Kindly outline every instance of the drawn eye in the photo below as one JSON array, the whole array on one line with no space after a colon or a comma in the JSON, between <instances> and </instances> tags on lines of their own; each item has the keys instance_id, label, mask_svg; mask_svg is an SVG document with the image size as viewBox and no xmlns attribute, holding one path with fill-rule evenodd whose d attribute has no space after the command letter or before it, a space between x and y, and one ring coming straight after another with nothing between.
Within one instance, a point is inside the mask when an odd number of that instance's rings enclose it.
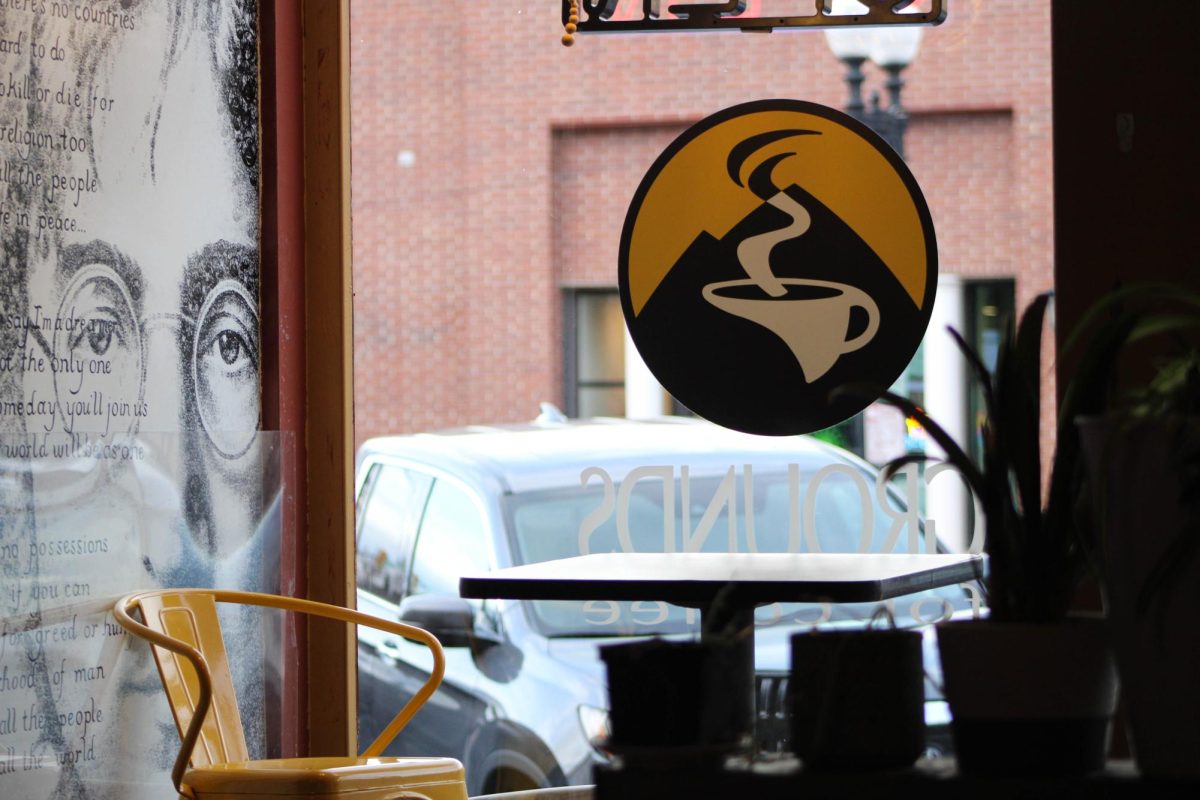
<instances>
[{"instance_id":1,"label":"drawn eye","mask_svg":"<svg viewBox=\"0 0 1200 800\"><path fill-rule=\"evenodd\" d=\"M87 341L91 349L92 355L101 356L106 354L112 342L113 336L113 325L103 320L96 320L89 327L87 335Z\"/></svg>"},{"instance_id":2,"label":"drawn eye","mask_svg":"<svg viewBox=\"0 0 1200 800\"><path fill-rule=\"evenodd\" d=\"M241 355L247 350L243 339L238 335L230 331L224 331L218 335L216 342L221 356L224 361L227 365L232 365L236 363Z\"/></svg>"},{"instance_id":3,"label":"drawn eye","mask_svg":"<svg viewBox=\"0 0 1200 800\"><path fill-rule=\"evenodd\" d=\"M64 291L57 315L54 319L54 371L56 392L63 407L69 407L72 398L103 397L106 403L132 406L140 391L142 358L139 325L128 288L120 276L107 264L87 264L78 269ZM79 419L71 419L72 427Z\"/></svg>"},{"instance_id":4,"label":"drawn eye","mask_svg":"<svg viewBox=\"0 0 1200 800\"><path fill-rule=\"evenodd\" d=\"M227 379L245 369L255 367L255 359L247 340L247 334L241 330L241 324L236 318L229 317L209 322L209 332L198 355L207 370L221 369Z\"/></svg>"},{"instance_id":5,"label":"drawn eye","mask_svg":"<svg viewBox=\"0 0 1200 800\"><path fill-rule=\"evenodd\" d=\"M121 354L116 351L109 353L114 346L125 349L134 338L130 332L136 328L132 310L121 303L113 304L109 294L109 288L96 281L91 281L75 294L65 312L55 322L68 327L67 346L71 355L94 359L103 357L119 358ZM83 353L77 352L86 347Z\"/></svg>"},{"instance_id":6,"label":"drawn eye","mask_svg":"<svg viewBox=\"0 0 1200 800\"><path fill-rule=\"evenodd\" d=\"M236 457L245 451L253 441L258 426L259 390L258 315L247 290L235 281L225 280L212 290L202 308L196 331L194 369L197 409L202 423L217 450L228 457Z\"/></svg>"}]
</instances>

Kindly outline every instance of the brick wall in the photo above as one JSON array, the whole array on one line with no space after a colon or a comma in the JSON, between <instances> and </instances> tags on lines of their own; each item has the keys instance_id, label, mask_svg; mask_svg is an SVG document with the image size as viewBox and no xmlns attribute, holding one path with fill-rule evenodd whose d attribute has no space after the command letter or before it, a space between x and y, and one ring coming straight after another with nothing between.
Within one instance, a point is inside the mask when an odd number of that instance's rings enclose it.
<instances>
[{"instance_id":1,"label":"brick wall","mask_svg":"<svg viewBox=\"0 0 1200 800\"><path fill-rule=\"evenodd\" d=\"M351 65L356 438L462 424L530 419L541 400L561 401L561 287L569 285L616 285L616 245L632 191L657 154L686 125L728 105L757 98L792 97L840 107L845 96L841 69L818 32L736 33L580 36L574 48L562 48L557 4L550 0L484 4L452 0L353 0ZM942 269L965 275L1015 277L1020 304L1052 282L1049 4L1006 0L956 0L944 25L927 31L916 63L906 73L905 104L913 117L906 143L908 159L935 215Z\"/></svg>"}]
</instances>

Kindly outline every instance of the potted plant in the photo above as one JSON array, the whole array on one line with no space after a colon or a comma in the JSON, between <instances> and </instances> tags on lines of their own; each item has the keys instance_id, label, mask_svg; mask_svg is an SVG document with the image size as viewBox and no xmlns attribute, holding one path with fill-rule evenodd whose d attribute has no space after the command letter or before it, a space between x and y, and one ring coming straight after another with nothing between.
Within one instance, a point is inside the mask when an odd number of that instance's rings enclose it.
<instances>
[{"instance_id":1,"label":"potted plant","mask_svg":"<svg viewBox=\"0 0 1200 800\"><path fill-rule=\"evenodd\" d=\"M696 768L718 768L729 755L746 751L752 742L754 696L737 688L753 669L753 651L750 647L753 615L735 613L729 599L735 588L731 585L719 592L704 618L700 639L669 639L658 637L600 646L600 656L605 665L609 697L609 735L606 748L622 757L626 765L655 768L685 763Z\"/></svg>"},{"instance_id":2,"label":"potted plant","mask_svg":"<svg viewBox=\"0 0 1200 800\"><path fill-rule=\"evenodd\" d=\"M655 639L602 646L599 651L606 667L610 701L609 721L611 736L606 746L629 762L648 763L686 759L714 766L722 764L725 756L745 748L748 742L749 699L730 688L730 675L736 672L737 647L709 641Z\"/></svg>"},{"instance_id":3,"label":"potted plant","mask_svg":"<svg viewBox=\"0 0 1200 800\"><path fill-rule=\"evenodd\" d=\"M986 413L982 428L982 464L978 466L952 437L911 400L889 392L880 398L921 423L976 494L985 515L987 567L983 580L989 611L987 618L941 624L937 632L959 768L968 773L1021 774L1083 774L1104 767L1108 730L1116 699L1116 674L1102 619L1070 615L1073 600L1090 569L1090 529L1078 521L1084 484L1078 432L1071 420L1099 403L1099 396L1083 384L1102 385L1107 375L1100 360L1073 388L1058 417L1056 450L1045 491L1040 445L1041 333L1050 295L1042 294L1028 307L1017 326L1010 325L1000 345L994 374L956 332L950 331L982 387ZM926 456L914 454L894 460L885 467L889 474Z\"/></svg>"},{"instance_id":4,"label":"potted plant","mask_svg":"<svg viewBox=\"0 0 1200 800\"><path fill-rule=\"evenodd\" d=\"M1200 779L1200 685L1200 630L1195 623L1200 610L1200 423L1200 352L1178 339L1174 353L1159 361L1148 380L1108 406L1104 414L1079 420L1100 528L1106 608L1118 665L1134 754L1141 773L1157 779ZM1116 332L1121 347L1149 336L1200 328L1200 298L1172 286L1136 286L1113 294L1092 315L1103 315L1102 329Z\"/></svg>"},{"instance_id":5,"label":"potted plant","mask_svg":"<svg viewBox=\"0 0 1200 800\"><path fill-rule=\"evenodd\" d=\"M919 631L898 629L888 611L889 627L872 628L878 613L864 629L817 630L791 636L791 667L788 685L791 747L806 769L852 770L905 768L913 764L925 748L924 708L925 704L922 636Z\"/></svg>"}]
</instances>

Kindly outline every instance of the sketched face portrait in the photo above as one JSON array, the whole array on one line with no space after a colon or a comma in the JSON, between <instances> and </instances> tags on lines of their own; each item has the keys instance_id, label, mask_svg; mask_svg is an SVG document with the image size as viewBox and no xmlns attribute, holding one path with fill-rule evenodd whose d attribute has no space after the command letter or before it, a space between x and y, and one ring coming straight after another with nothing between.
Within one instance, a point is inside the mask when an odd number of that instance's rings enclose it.
<instances>
[{"instance_id":1,"label":"sketched face portrait","mask_svg":"<svg viewBox=\"0 0 1200 800\"><path fill-rule=\"evenodd\" d=\"M28 338L27 350L52 361L54 369L25 372L24 396L47 403L26 424L54 435L97 436L116 448L135 442L154 448L153 463L178 486L178 504L170 535L188 536L200 553L218 559L236 549L254 529L260 509L258 436L260 399L256 94L234 78L239 59L254 58L252 13L240 5L177 2L164 9L141 5L135 37L105 30L76 44L83 109L69 111L61 129L77 131L82 152L59 156L58 170L86 179L41 201L61 221L51 230L31 231L28 283L30 314L53 323ZM164 560L147 565L163 583L188 578L165 573L189 567ZM118 457L111 468L131 467Z\"/></svg>"},{"instance_id":2,"label":"sketched face portrait","mask_svg":"<svg viewBox=\"0 0 1200 800\"><path fill-rule=\"evenodd\" d=\"M8 125L17 143L0 141L0 192L0 300L0 441L25 448L0 460L0 543L17 558L0 560L6 591L0 616L29 630L60 626L82 635L53 647L4 651L0 665L30 684L20 701L47 721L43 728L23 731L16 744L60 767L0 778L0 797L158 797L133 787L143 773L167 769L178 745L149 651L105 632L105 602L135 587L211 585L269 588L250 579L270 574L259 554L270 551L262 527L265 437L260 436L260 355L256 2L250 0L123 0L105 3L46 4L47 13L0 10L6 38L46 44L46 57L0 53L0 68L17 76L22 96L0 92L0 125ZM236 657L235 679L242 701L262 702L261 666ZM85 732L61 721L60 713L93 703L102 714ZM253 650L256 631L241 627L231 649ZM88 11L89 21L65 18L52 8ZM247 730L247 741L265 741L261 731ZM59 675L59 692L42 691Z\"/></svg>"}]
</instances>

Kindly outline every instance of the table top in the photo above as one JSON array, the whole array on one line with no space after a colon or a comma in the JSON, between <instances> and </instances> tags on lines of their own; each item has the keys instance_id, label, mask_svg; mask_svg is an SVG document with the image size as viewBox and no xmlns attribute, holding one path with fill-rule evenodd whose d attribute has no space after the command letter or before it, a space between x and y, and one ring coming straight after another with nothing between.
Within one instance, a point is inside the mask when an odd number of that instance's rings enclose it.
<instances>
[{"instance_id":1,"label":"table top","mask_svg":"<svg viewBox=\"0 0 1200 800\"><path fill-rule=\"evenodd\" d=\"M460 579L460 595L470 598L501 598L531 600L659 600L686 606L703 607L731 583L740 604L763 604L775 602L869 602L978 579L984 569L981 555L941 554L745 553L612 553L587 555L508 568Z\"/></svg>"}]
</instances>

